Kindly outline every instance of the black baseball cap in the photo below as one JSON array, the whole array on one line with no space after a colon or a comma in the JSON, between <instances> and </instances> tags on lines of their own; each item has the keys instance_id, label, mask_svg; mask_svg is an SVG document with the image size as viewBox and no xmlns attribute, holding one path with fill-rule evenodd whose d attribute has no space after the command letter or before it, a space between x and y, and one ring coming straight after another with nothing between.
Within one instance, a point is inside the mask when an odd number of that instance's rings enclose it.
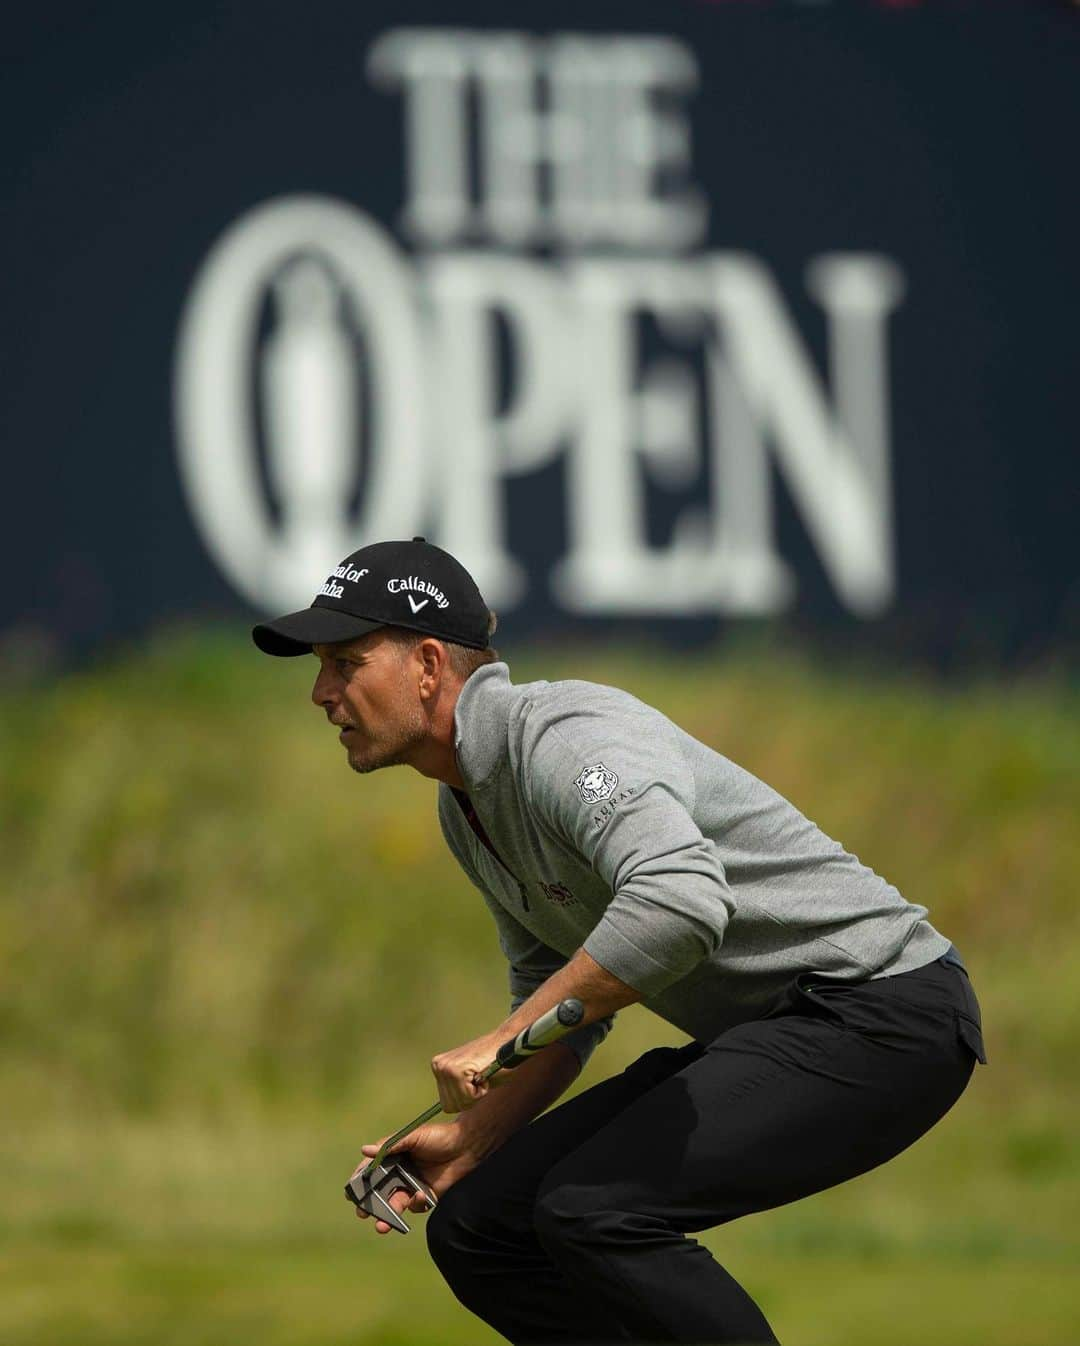
<instances>
[{"instance_id":1,"label":"black baseball cap","mask_svg":"<svg viewBox=\"0 0 1080 1346\"><path fill-rule=\"evenodd\" d=\"M471 575L452 555L417 536L410 541L389 541L372 544L349 554L327 579L310 607L255 626L251 634L256 645L267 654L288 657L310 653L313 645L351 640L383 626L403 627L471 648L488 648L490 613Z\"/></svg>"}]
</instances>

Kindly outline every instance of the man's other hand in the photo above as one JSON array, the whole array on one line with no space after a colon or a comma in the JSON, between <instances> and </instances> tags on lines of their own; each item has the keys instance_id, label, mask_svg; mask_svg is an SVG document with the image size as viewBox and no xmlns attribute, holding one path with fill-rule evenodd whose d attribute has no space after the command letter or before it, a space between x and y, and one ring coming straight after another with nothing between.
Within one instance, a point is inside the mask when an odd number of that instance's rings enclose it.
<instances>
[{"instance_id":1,"label":"man's other hand","mask_svg":"<svg viewBox=\"0 0 1080 1346\"><path fill-rule=\"evenodd\" d=\"M406 1167L431 1187L437 1197L441 1197L452 1185L475 1167L480 1160L466 1149L463 1133L455 1122L426 1124L411 1133L393 1146L385 1158L407 1151ZM421 1193L410 1193L402 1189L391 1196L389 1204L399 1215L407 1210L416 1214L427 1213L428 1202ZM378 1142L361 1145L365 1160L357 1166L351 1177L359 1175L378 1151L385 1137ZM391 1225L376 1218L375 1227L379 1235L391 1232ZM362 1219L369 1218L368 1214L356 1207L356 1215Z\"/></svg>"}]
</instances>

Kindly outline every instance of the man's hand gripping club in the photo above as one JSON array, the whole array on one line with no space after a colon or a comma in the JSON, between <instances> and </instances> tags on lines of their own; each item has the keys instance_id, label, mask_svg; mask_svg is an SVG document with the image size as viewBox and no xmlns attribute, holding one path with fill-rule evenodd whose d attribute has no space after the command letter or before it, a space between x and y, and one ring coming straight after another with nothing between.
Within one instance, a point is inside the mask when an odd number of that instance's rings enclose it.
<instances>
[{"instance_id":1,"label":"man's hand gripping club","mask_svg":"<svg viewBox=\"0 0 1080 1346\"><path fill-rule=\"evenodd\" d=\"M430 1172L432 1165L439 1172L435 1185L445 1190L473 1166L461 1154L451 1125L425 1126L437 1113L462 1111L483 1097L493 1076L503 1069L513 1069L546 1046L562 1038L581 1022L585 1010L580 1000L568 997L512 1038L498 1046L491 1061L482 1066L475 1064L490 1054L489 1039L480 1039L434 1059L433 1068L439 1081L440 1097L430 1108L376 1146L363 1145L365 1155L371 1152L370 1160L355 1172L345 1187L345 1195L357 1208L357 1214L375 1216L379 1232L410 1232L400 1213L407 1208L418 1213L434 1208L439 1198L434 1186L422 1181L404 1161L412 1150ZM406 1202L391 1203L396 1193L406 1193Z\"/></svg>"}]
</instances>

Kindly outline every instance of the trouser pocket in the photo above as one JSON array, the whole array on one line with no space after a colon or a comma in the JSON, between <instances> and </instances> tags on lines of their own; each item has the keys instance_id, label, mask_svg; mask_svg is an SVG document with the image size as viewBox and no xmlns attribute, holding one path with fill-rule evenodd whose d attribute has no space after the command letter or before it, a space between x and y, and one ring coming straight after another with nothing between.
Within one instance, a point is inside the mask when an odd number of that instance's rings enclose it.
<instances>
[{"instance_id":1,"label":"trouser pocket","mask_svg":"<svg viewBox=\"0 0 1080 1346\"><path fill-rule=\"evenodd\" d=\"M950 969L957 978L956 984L961 1002L956 1011L957 1035L981 1064L987 1064L982 1028L982 1023L980 1007L967 971L959 964Z\"/></svg>"},{"instance_id":2,"label":"trouser pocket","mask_svg":"<svg viewBox=\"0 0 1080 1346\"><path fill-rule=\"evenodd\" d=\"M955 1012L956 1018L957 1034L960 1040L974 1055L978 1062L985 1065L987 1061L981 1028L981 1025L960 1009Z\"/></svg>"}]
</instances>

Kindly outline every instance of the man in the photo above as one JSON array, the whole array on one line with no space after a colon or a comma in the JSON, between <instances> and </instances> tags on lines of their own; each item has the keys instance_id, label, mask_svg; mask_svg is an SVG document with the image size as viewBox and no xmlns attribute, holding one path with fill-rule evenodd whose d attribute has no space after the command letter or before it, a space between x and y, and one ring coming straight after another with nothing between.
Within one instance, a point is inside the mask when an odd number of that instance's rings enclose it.
<instances>
[{"instance_id":1,"label":"man","mask_svg":"<svg viewBox=\"0 0 1080 1346\"><path fill-rule=\"evenodd\" d=\"M656 710L615 688L575 681L514 685L490 644L494 621L470 576L450 554L416 538L367 546L343 561L309 609L255 627L254 640L270 655L316 654L320 665L311 696L335 727L357 773L402 763L439 782L438 813L448 846L491 910L510 969L511 1014L483 1036L432 1060L441 1102L456 1120L426 1125L399 1143L441 1200L426 1223L431 1254L459 1301L514 1343L641 1341L772 1342L775 1337L755 1302L689 1234L808 1195L866 1171L902 1150L938 1120L959 1097L983 1051L977 1002L956 952L914 906L762 782L687 734ZM688 1045L650 1051L625 1071L538 1117L570 1084L620 1008L637 1001L690 1036ZM473 1083L502 1043L569 995L586 1005L583 1025L515 1070ZM396 1209L424 1207L400 1193Z\"/></svg>"}]
</instances>

